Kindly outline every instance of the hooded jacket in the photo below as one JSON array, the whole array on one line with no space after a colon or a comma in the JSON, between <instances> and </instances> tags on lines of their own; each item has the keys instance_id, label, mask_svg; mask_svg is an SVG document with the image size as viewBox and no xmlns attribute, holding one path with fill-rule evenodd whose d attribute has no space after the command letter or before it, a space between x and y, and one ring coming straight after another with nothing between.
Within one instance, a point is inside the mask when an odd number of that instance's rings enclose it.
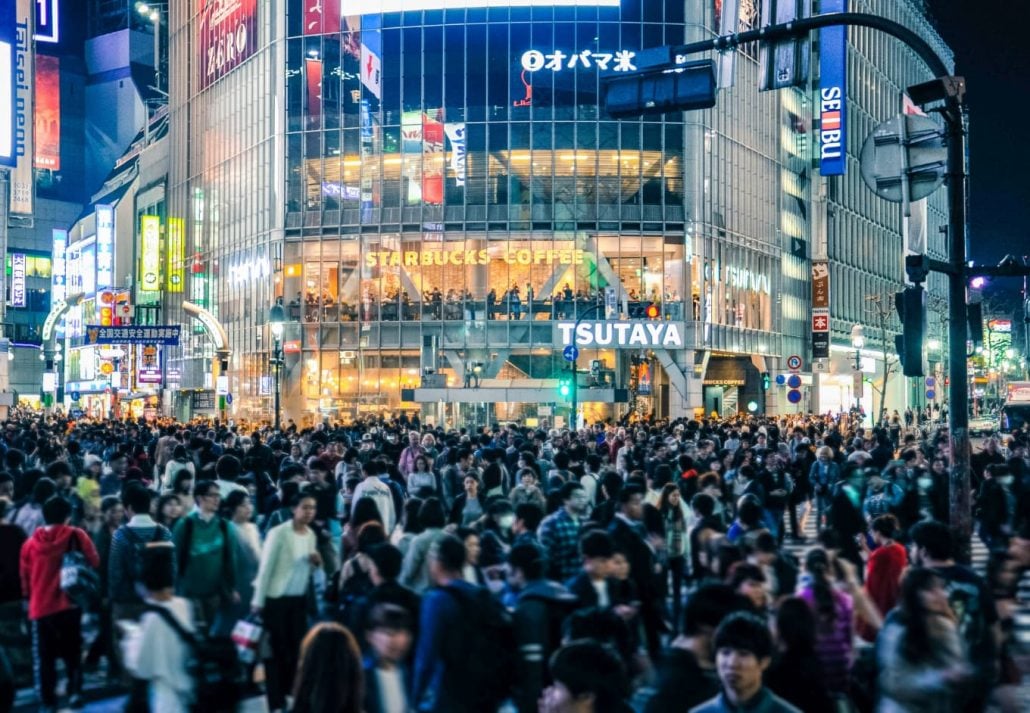
<instances>
[{"instance_id":1,"label":"hooded jacket","mask_svg":"<svg viewBox=\"0 0 1030 713\"><path fill-rule=\"evenodd\" d=\"M65 554L75 549L81 551L90 565L96 569L99 565L99 556L89 536L81 529L65 525L54 525L38 528L22 547L20 555L20 574L23 594L29 598L29 619L35 620L74 608L75 604L65 595L60 586L62 562Z\"/></svg>"},{"instance_id":2,"label":"hooded jacket","mask_svg":"<svg viewBox=\"0 0 1030 713\"><path fill-rule=\"evenodd\" d=\"M520 672L518 678L520 685L515 698L519 713L528 713L536 710L537 702L543 689L547 685L546 666L551 654L561 644L561 624L565 617L576 608L578 600L566 587L555 582L541 579L529 582L519 594L513 616L513 625L519 652Z\"/></svg>"}]
</instances>

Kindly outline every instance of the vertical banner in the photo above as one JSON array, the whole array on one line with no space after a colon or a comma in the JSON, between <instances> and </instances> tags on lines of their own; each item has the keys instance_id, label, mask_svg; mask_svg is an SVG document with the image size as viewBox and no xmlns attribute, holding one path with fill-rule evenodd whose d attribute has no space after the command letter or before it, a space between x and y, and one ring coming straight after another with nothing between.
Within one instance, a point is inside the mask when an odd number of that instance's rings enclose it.
<instances>
[{"instance_id":1,"label":"vertical banner","mask_svg":"<svg viewBox=\"0 0 1030 713\"><path fill-rule=\"evenodd\" d=\"M828 262L821 260L812 262L812 359L824 359L829 358L830 335L830 286Z\"/></svg>"},{"instance_id":2,"label":"vertical banner","mask_svg":"<svg viewBox=\"0 0 1030 713\"><path fill-rule=\"evenodd\" d=\"M846 117L847 99L847 27L837 26L820 30L819 43L820 65L820 78L819 99L817 103L820 122L819 136L820 146L820 172L822 176L844 175L846 171L847 125ZM822 0L822 14L846 12L847 0Z\"/></svg>"},{"instance_id":3,"label":"vertical banner","mask_svg":"<svg viewBox=\"0 0 1030 713\"><path fill-rule=\"evenodd\" d=\"M67 241L67 230L53 229L52 234L52 246L51 297L52 303L64 300L67 295L67 261L66 257Z\"/></svg>"},{"instance_id":4,"label":"vertical banner","mask_svg":"<svg viewBox=\"0 0 1030 713\"><path fill-rule=\"evenodd\" d=\"M380 28L370 25L374 22L378 22L378 15L367 15L362 18L361 41L361 54L360 67L362 84L378 99L382 100L382 40Z\"/></svg>"},{"instance_id":5,"label":"vertical banner","mask_svg":"<svg viewBox=\"0 0 1030 713\"><path fill-rule=\"evenodd\" d=\"M303 35L336 34L341 31L341 19L340 0L303 0L304 24Z\"/></svg>"},{"instance_id":6,"label":"vertical banner","mask_svg":"<svg viewBox=\"0 0 1030 713\"><path fill-rule=\"evenodd\" d=\"M34 166L38 169L60 170L60 138L61 130L60 89L60 58L44 55L36 55L35 125L35 143Z\"/></svg>"},{"instance_id":7,"label":"vertical banner","mask_svg":"<svg viewBox=\"0 0 1030 713\"><path fill-rule=\"evenodd\" d=\"M180 218L168 218L167 237L166 291L170 293L180 293L184 291L184 277L185 243L184 220Z\"/></svg>"},{"instance_id":8,"label":"vertical banner","mask_svg":"<svg viewBox=\"0 0 1030 713\"><path fill-rule=\"evenodd\" d=\"M450 167L454 173L457 186L464 187L466 176L466 130L465 123L445 123L445 131L451 145Z\"/></svg>"},{"instance_id":9,"label":"vertical banner","mask_svg":"<svg viewBox=\"0 0 1030 713\"><path fill-rule=\"evenodd\" d=\"M11 167L16 165L17 159L15 125L16 85L15 55L16 37L15 27L16 21L15 0L0 0L0 165Z\"/></svg>"},{"instance_id":10,"label":"vertical banner","mask_svg":"<svg viewBox=\"0 0 1030 713\"><path fill-rule=\"evenodd\" d=\"M432 205L443 205L443 183L444 124L436 118L431 118L427 112L423 117L422 135L423 139L423 202ZM437 117L442 114L442 110L436 110Z\"/></svg>"},{"instance_id":11,"label":"vertical banner","mask_svg":"<svg viewBox=\"0 0 1030 713\"><path fill-rule=\"evenodd\" d=\"M140 291L152 292L160 290L159 274L160 270L160 217L151 215L145 215L141 217L140 268Z\"/></svg>"},{"instance_id":12,"label":"vertical banner","mask_svg":"<svg viewBox=\"0 0 1030 713\"><path fill-rule=\"evenodd\" d=\"M320 59L305 58L307 107L307 121L309 128L316 128L321 125L322 99L323 64Z\"/></svg>"},{"instance_id":13,"label":"vertical banner","mask_svg":"<svg viewBox=\"0 0 1030 713\"><path fill-rule=\"evenodd\" d=\"M12 215L32 215L34 198L33 154L34 150L33 102L34 68L31 35L33 0L17 0L16 8L14 58L14 89L15 93L13 118L15 163L10 174L10 193L9 210Z\"/></svg>"},{"instance_id":14,"label":"vertical banner","mask_svg":"<svg viewBox=\"0 0 1030 713\"><path fill-rule=\"evenodd\" d=\"M205 89L254 54L257 47L257 0L201 0L199 32L200 61L199 89Z\"/></svg>"},{"instance_id":15,"label":"vertical banner","mask_svg":"<svg viewBox=\"0 0 1030 713\"><path fill-rule=\"evenodd\" d=\"M98 289L107 289L114 286L114 248L115 224L114 207L110 205L98 205L95 210L96 230L96 284Z\"/></svg>"},{"instance_id":16,"label":"vertical banner","mask_svg":"<svg viewBox=\"0 0 1030 713\"><path fill-rule=\"evenodd\" d=\"M11 257L11 263L12 267L11 276L11 306L20 308L26 306L26 256L22 253L13 253Z\"/></svg>"},{"instance_id":17,"label":"vertical banner","mask_svg":"<svg viewBox=\"0 0 1030 713\"><path fill-rule=\"evenodd\" d=\"M402 174L407 183L406 204L411 205L417 205L423 201L422 184L423 126L424 116L421 111L404 111L401 117L401 134Z\"/></svg>"}]
</instances>

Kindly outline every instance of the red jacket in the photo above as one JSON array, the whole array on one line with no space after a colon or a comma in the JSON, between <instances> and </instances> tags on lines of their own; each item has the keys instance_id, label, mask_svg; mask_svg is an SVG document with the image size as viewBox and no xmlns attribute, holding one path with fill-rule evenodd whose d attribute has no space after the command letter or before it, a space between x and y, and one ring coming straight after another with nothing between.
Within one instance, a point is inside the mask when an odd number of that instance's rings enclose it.
<instances>
[{"instance_id":1,"label":"red jacket","mask_svg":"<svg viewBox=\"0 0 1030 713\"><path fill-rule=\"evenodd\" d=\"M865 588L870 598L883 616L896 606L900 595L900 584L902 574L908 564L906 550L904 546L896 542L890 545L876 548L870 553L867 566Z\"/></svg>"},{"instance_id":2,"label":"red jacket","mask_svg":"<svg viewBox=\"0 0 1030 713\"><path fill-rule=\"evenodd\" d=\"M95 568L99 566L99 556L89 536L81 529L65 525L53 525L40 528L23 544L20 555L20 572L22 592L29 600L29 619L35 620L76 607L60 588L60 574L64 555L73 548L71 537L77 538L78 549L83 552L90 565Z\"/></svg>"}]
</instances>

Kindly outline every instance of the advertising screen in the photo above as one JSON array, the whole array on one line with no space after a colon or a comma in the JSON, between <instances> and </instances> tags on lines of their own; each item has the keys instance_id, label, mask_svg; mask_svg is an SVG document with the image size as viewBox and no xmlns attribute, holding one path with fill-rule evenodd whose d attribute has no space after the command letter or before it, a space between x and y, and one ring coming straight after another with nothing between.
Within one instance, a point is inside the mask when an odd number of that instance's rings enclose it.
<instances>
[{"instance_id":1,"label":"advertising screen","mask_svg":"<svg viewBox=\"0 0 1030 713\"><path fill-rule=\"evenodd\" d=\"M60 170L60 136L61 132L60 95L60 58L43 55L36 55L36 100L35 123L35 147L34 166L38 169Z\"/></svg>"},{"instance_id":2,"label":"advertising screen","mask_svg":"<svg viewBox=\"0 0 1030 713\"><path fill-rule=\"evenodd\" d=\"M160 217L146 215L141 217L141 275L140 290L145 291L159 291L160 284Z\"/></svg>"},{"instance_id":3,"label":"advertising screen","mask_svg":"<svg viewBox=\"0 0 1030 713\"><path fill-rule=\"evenodd\" d=\"M257 0L200 0L201 12L199 28L200 62L199 88L204 89L253 55L257 46Z\"/></svg>"},{"instance_id":4,"label":"advertising screen","mask_svg":"<svg viewBox=\"0 0 1030 713\"><path fill-rule=\"evenodd\" d=\"M114 272L114 251L115 219L113 206L107 205L98 205L95 212L97 229L96 240L97 262L96 266L97 274L97 285L101 290L113 286Z\"/></svg>"}]
</instances>

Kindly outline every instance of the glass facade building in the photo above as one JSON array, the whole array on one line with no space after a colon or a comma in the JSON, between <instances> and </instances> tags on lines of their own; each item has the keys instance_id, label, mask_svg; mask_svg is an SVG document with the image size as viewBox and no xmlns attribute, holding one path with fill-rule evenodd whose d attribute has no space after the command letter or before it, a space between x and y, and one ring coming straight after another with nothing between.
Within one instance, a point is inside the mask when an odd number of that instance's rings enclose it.
<instances>
[{"instance_id":1,"label":"glass facade building","mask_svg":"<svg viewBox=\"0 0 1030 713\"><path fill-rule=\"evenodd\" d=\"M169 217L184 221L186 237L184 293L166 295L173 320L183 299L211 310L226 328L233 354L227 369L235 414L267 418L271 411L269 305L281 300L287 314L283 384L285 415L299 421L421 409L430 417L453 420L475 412L499 418L544 416L566 364L559 324L573 321L643 323L651 305L680 336L677 349L644 343L589 343L579 355L585 412L589 418L622 415L629 409L661 416L703 408L723 412L752 400L767 409L759 374L773 369L780 354L800 348L804 330L808 103L802 91L757 94L757 61L752 50L739 52L738 87L723 93L715 110L637 120L612 121L602 109L601 77L638 69L656 57L646 49L713 35L718 4L707 0L637 0L523 7L446 7L457 3L342 2L340 17L317 13L300 0L237 4L246 39L224 53L208 2L197 0L171 8L171 66L190 66L190 73L171 74ZM170 362L180 393L212 388L218 368L210 341L199 323Z\"/></svg>"}]
</instances>

